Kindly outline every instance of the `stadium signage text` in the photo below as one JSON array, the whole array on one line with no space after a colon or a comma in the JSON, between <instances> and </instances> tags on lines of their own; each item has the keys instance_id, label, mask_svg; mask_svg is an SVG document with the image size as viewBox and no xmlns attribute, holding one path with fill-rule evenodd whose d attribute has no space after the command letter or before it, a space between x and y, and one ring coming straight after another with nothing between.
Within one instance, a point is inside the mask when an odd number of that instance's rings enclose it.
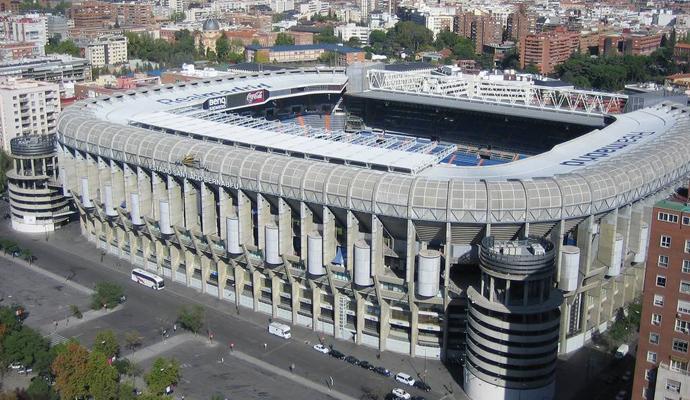
<instances>
[{"instance_id":1,"label":"stadium signage text","mask_svg":"<svg viewBox=\"0 0 690 400\"><path fill-rule=\"evenodd\" d=\"M204 100L210 97L219 97L240 92L254 91L260 89L268 89L272 86L264 83L260 83L256 84L234 87L229 89L213 91L176 98L169 98L157 99L156 101L165 105L174 105L188 102L196 100Z\"/></svg>"},{"instance_id":2,"label":"stadium signage text","mask_svg":"<svg viewBox=\"0 0 690 400\"><path fill-rule=\"evenodd\" d=\"M617 140L610 144L572 159L560 163L561 165L574 166L583 166L589 163L597 161L602 158L608 157L616 152L641 140L646 137L654 134L655 132L646 131L644 132L632 132L621 137Z\"/></svg>"},{"instance_id":3,"label":"stadium signage text","mask_svg":"<svg viewBox=\"0 0 690 400\"><path fill-rule=\"evenodd\" d=\"M227 98L225 97L217 97L215 98L207 99L203 106L203 108L210 111L221 110L226 108L227 106Z\"/></svg>"},{"instance_id":4,"label":"stadium signage text","mask_svg":"<svg viewBox=\"0 0 690 400\"><path fill-rule=\"evenodd\" d=\"M249 92L246 96L246 103L249 104L253 104L263 102L265 98L265 90L259 90L257 91Z\"/></svg>"}]
</instances>

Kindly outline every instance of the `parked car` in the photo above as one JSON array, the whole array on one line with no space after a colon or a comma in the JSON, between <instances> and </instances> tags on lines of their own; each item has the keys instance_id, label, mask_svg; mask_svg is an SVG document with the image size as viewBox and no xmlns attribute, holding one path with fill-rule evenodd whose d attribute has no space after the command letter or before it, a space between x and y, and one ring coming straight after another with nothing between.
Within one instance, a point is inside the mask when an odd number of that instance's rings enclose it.
<instances>
[{"instance_id":1,"label":"parked car","mask_svg":"<svg viewBox=\"0 0 690 400\"><path fill-rule=\"evenodd\" d=\"M384 376L389 377L392 375L391 371L383 367L378 366L380 367L374 367L373 371L379 374Z\"/></svg>"},{"instance_id":2,"label":"parked car","mask_svg":"<svg viewBox=\"0 0 690 400\"><path fill-rule=\"evenodd\" d=\"M411 386L413 386L416 380L409 375L404 373L399 373L395 375L395 380L401 383Z\"/></svg>"},{"instance_id":3,"label":"parked car","mask_svg":"<svg viewBox=\"0 0 690 400\"><path fill-rule=\"evenodd\" d=\"M313 349L319 352L324 354L328 354L330 352L329 348L321 344L317 344L313 346Z\"/></svg>"},{"instance_id":4,"label":"parked car","mask_svg":"<svg viewBox=\"0 0 690 400\"><path fill-rule=\"evenodd\" d=\"M15 370L23 368L23 367L20 363L16 362L9 364L9 368Z\"/></svg>"},{"instance_id":5,"label":"parked car","mask_svg":"<svg viewBox=\"0 0 690 400\"><path fill-rule=\"evenodd\" d=\"M394 388L391 392L397 399L402 399L409 400L411 399L411 395L402 389L398 388Z\"/></svg>"},{"instance_id":6,"label":"parked car","mask_svg":"<svg viewBox=\"0 0 690 400\"><path fill-rule=\"evenodd\" d=\"M373 370L374 368L374 366L367 361L366 360L362 360L361 362L360 360L359 366L365 369L369 370Z\"/></svg>"},{"instance_id":7,"label":"parked car","mask_svg":"<svg viewBox=\"0 0 690 400\"><path fill-rule=\"evenodd\" d=\"M411 400L426 400L426 398L422 396L412 396Z\"/></svg>"},{"instance_id":8,"label":"parked car","mask_svg":"<svg viewBox=\"0 0 690 400\"><path fill-rule=\"evenodd\" d=\"M415 387L426 392L430 392L431 391L431 387L427 384L421 380L416 380L413 385Z\"/></svg>"},{"instance_id":9,"label":"parked car","mask_svg":"<svg viewBox=\"0 0 690 400\"><path fill-rule=\"evenodd\" d=\"M345 361L353 365L359 365L359 360L356 358L350 355L350 356L345 357Z\"/></svg>"},{"instance_id":10,"label":"parked car","mask_svg":"<svg viewBox=\"0 0 690 400\"><path fill-rule=\"evenodd\" d=\"M627 344L621 344L617 349L614 356L615 359L621 359L625 357L628 354L629 350L629 345Z\"/></svg>"},{"instance_id":11,"label":"parked car","mask_svg":"<svg viewBox=\"0 0 690 400\"><path fill-rule=\"evenodd\" d=\"M345 358L345 354L337 350L333 349L332 348L328 354L337 359L343 360Z\"/></svg>"}]
</instances>

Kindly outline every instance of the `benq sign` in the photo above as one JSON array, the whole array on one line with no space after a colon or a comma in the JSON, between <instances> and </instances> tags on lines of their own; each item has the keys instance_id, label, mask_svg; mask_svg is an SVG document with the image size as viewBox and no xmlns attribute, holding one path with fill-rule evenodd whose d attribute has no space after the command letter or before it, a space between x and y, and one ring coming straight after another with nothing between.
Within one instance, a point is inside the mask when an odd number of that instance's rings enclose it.
<instances>
[{"instance_id":1,"label":"benq sign","mask_svg":"<svg viewBox=\"0 0 690 400\"><path fill-rule=\"evenodd\" d=\"M221 97L211 98L205 101L203 105L203 109L211 111L221 110L227 108L227 98L228 97L225 96Z\"/></svg>"}]
</instances>

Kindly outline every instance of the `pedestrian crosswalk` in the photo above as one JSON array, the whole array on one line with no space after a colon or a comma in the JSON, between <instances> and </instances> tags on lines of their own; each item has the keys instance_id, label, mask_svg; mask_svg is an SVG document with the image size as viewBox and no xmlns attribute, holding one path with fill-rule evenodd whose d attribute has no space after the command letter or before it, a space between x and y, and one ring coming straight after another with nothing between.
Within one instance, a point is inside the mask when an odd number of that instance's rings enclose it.
<instances>
[{"instance_id":1,"label":"pedestrian crosswalk","mask_svg":"<svg viewBox=\"0 0 690 400\"><path fill-rule=\"evenodd\" d=\"M54 346L60 344L65 343L69 340L63 336L58 334L58 333L53 332L55 333L50 334L50 338L51 346Z\"/></svg>"}]
</instances>

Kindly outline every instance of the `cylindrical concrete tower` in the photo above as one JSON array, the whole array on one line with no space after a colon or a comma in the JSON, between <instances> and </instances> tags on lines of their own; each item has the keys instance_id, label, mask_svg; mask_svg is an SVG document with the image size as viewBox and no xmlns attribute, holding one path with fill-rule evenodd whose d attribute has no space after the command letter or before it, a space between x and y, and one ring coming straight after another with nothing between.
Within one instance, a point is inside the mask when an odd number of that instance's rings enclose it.
<instances>
[{"instance_id":1,"label":"cylindrical concrete tower","mask_svg":"<svg viewBox=\"0 0 690 400\"><path fill-rule=\"evenodd\" d=\"M559 335L561 292L556 289L553 281L555 252L552 242L539 238L511 241L499 241L487 236L482 242L480 252L481 283L479 291L472 287L468 289L469 300L464 387L471 400L520 399L551 400L554 396L554 383Z\"/></svg>"},{"instance_id":2,"label":"cylindrical concrete tower","mask_svg":"<svg viewBox=\"0 0 690 400\"><path fill-rule=\"evenodd\" d=\"M62 183L58 177L57 158L55 144L55 135L32 135L13 138L10 142L10 147L13 159L13 168L7 171L9 200L10 204L12 227L16 230L26 232L48 232L67 222L70 212L67 199L63 196Z\"/></svg>"}]
</instances>

